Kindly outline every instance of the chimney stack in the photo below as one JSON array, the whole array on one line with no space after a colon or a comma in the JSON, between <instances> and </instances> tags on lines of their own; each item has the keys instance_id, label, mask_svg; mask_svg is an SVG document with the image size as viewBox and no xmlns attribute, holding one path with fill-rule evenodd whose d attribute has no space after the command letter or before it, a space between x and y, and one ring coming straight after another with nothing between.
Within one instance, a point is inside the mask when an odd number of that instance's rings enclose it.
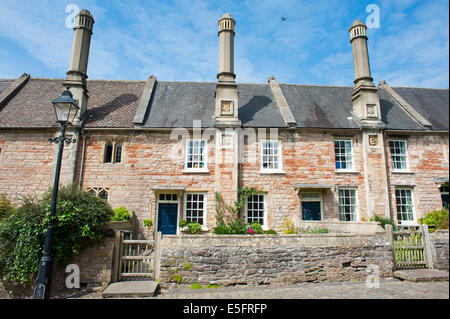
<instances>
[{"instance_id":1,"label":"chimney stack","mask_svg":"<svg viewBox=\"0 0 450 319\"><path fill-rule=\"evenodd\" d=\"M74 122L79 125L87 108L88 92L86 85L88 61L89 55L92 32L94 23L95 23L94 18L88 10L82 10L75 18L73 43L70 64L66 79L63 84L65 86L69 86L74 98L80 107L80 111Z\"/></svg>"},{"instance_id":2,"label":"chimney stack","mask_svg":"<svg viewBox=\"0 0 450 319\"><path fill-rule=\"evenodd\" d=\"M235 21L228 12L220 18L218 22L219 28L218 37L219 35L219 72L217 75L219 82L226 81L230 81L234 82L235 78L234 69L234 51Z\"/></svg>"},{"instance_id":3,"label":"chimney stack","mask_svg":"<svg viewBox=\"0 0 450 319\"><path fill-rule=\"evenodd\" d=\"M218 127L241 127L241 122L238 117L238 94L237 85L235 81L236 76L234 73L234 51L235 21L228 12L218 20L219 29L218 33L219 39L219 72L217 75L218 82L216 86L215 99L216 97L215 110L215 122Z\"/></svg>"},{"instance_id":4,"label":"chimney stack","mask_svg":"<svg viewBox=\"0 0 450 319\"><path fill-rule=\"evenodd\" d=\"M370 70L369 58L367 46L366 25L359 20L355 20L349 30L350 34L350 41L352 45L353 58L354 66L355 78L354 82L356 86L363 85L370 86L374 86L373 81Z\"/></svg>"},{"instance_id":5,"label":"chimney stack","mask_svg":"<svg viewBox=\"0 0 450 319\"><path fill-rule=\"evenodd\" d=\"M367 127L382 127L380 104L379 98L376 87L373 83L373 79L371 75L367 45L366 25L359 20L355 20L349 30L353 56L355 78L354 83L354 88L352 96L353 114L356 121L358 121L360 126Z\"/></svg>"}]
</instances>

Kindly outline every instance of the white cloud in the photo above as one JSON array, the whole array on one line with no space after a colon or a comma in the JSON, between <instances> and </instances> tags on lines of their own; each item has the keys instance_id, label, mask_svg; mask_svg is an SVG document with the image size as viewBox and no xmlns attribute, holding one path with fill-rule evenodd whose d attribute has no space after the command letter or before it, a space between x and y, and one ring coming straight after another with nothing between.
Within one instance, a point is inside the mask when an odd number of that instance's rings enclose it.
<instances>
[{"instance_id":1,"label":"white cloud","mask_svg":"<svg viewBox=\"0 0 450 319\"><path fill-rule=\"evenodd\" d=\"M92 41L88 72L90 78L121 79L145 79L151 74L156 74L159 80L174 81L215 81L218 70L218 51L217 20L227 10L237 19L237 32L235 42L235 70L238 81L265 83L268 76L273 75L283 82L314 84L352 85L353 67L347 29L356 11L352 2L332 1L298 2L294 0L278 1L267 0L253 1L229 1L217 2L182 0L175 3L166 1L126 1L112 0L108 2L77 0L78 7L90 9L96 19ZM448 2L434 1L401 0L393 2L380 0L381 29L369 29L369 50L371 67L376 82L382 79L401 85L448 87ZM60 2L55 0L41 1L38 6L32 6L26 1L13 1L0 0L2 16L0 20L1 35L15 42L46 67L45 71L63 78L69 65L73 31L65 27L65 6L73 1ZM16 73L12 69L26 67L10 60L8 66L0 60L0 77ZM357 18L365 20L364 5L358 4L361 10ZM6 55L0 51L0 59ZM287 20L281 23L281 16Z\"/></svg>"}]
</instances>

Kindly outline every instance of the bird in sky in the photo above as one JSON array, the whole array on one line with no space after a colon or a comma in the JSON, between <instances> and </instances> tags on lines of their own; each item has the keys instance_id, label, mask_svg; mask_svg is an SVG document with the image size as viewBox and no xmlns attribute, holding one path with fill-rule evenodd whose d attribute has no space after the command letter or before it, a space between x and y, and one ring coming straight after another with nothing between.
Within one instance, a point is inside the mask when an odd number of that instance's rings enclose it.
<instances>
[{"instance_id":1,"label":"bird in sky","mask_svg":"<svg viewBox=\"0 0 450 319\"><path fill-rule=\"evenodd\" d=\"M281 16L281 20L282 22L286 20L286 18L282 17Z\"/></svg>"}]
</instances>

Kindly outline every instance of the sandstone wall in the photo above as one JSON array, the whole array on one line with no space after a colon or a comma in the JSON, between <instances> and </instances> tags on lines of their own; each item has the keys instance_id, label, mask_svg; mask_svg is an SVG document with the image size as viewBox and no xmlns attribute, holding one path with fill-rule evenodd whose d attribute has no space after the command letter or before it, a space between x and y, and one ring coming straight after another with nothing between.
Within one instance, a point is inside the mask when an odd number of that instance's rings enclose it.
<instances>
[{"instance_id":1,"label":"sandstone wall","mask_svg":"<svg viewBox=\"0 0 450 319\"><path fill-rule=\"evenodd\" d=\"M448 180L449 171L448 144L448 136L444 136L439 134L411 134L406 138L409 170L406 172L396 172L392 170L392 164L389 145L389 138L386 139L386 155L388 159L388 176L390 185L391 209L394 220L397 221L395 194L395 188L403 186L413 189L414 210L416 221L430 212L442 208L442 202L439 189L440 184L436 183L436 179L443 178Z\"/></svg>"}]
</instances>

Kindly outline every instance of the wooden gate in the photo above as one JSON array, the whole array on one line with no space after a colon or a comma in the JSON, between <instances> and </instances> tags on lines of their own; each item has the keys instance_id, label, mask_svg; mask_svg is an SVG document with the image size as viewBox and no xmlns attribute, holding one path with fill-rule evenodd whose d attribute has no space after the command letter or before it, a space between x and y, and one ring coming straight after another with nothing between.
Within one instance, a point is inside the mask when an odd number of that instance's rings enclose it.
<instances>
[{"instance_id":1,"label":"wooden gate","mask_svg":"<svg viewBox=\"0 0 450 319\"><path fill-rule=\"evenodd\" d=\"M395 269L405 269L428 268L432 268L429 260L431 253L427 246L428 236L428 228L422 226L404 226L398 225L397 230L392 232L392 240L394 257Z\"/></svg>"},{"instance_id":2,"label":"wooden gate","mask_svg":"<svg viewBox=\"0 0 450 319\"><path fill-rule=\"evenodd\" d=\"M147 280L159 280L160 264L160 252L161 232L158 232L156 236L156 240L123 240L123 233L117 232L116 238L113 267L112 281Z\"/></svg>"}]
</instances>

